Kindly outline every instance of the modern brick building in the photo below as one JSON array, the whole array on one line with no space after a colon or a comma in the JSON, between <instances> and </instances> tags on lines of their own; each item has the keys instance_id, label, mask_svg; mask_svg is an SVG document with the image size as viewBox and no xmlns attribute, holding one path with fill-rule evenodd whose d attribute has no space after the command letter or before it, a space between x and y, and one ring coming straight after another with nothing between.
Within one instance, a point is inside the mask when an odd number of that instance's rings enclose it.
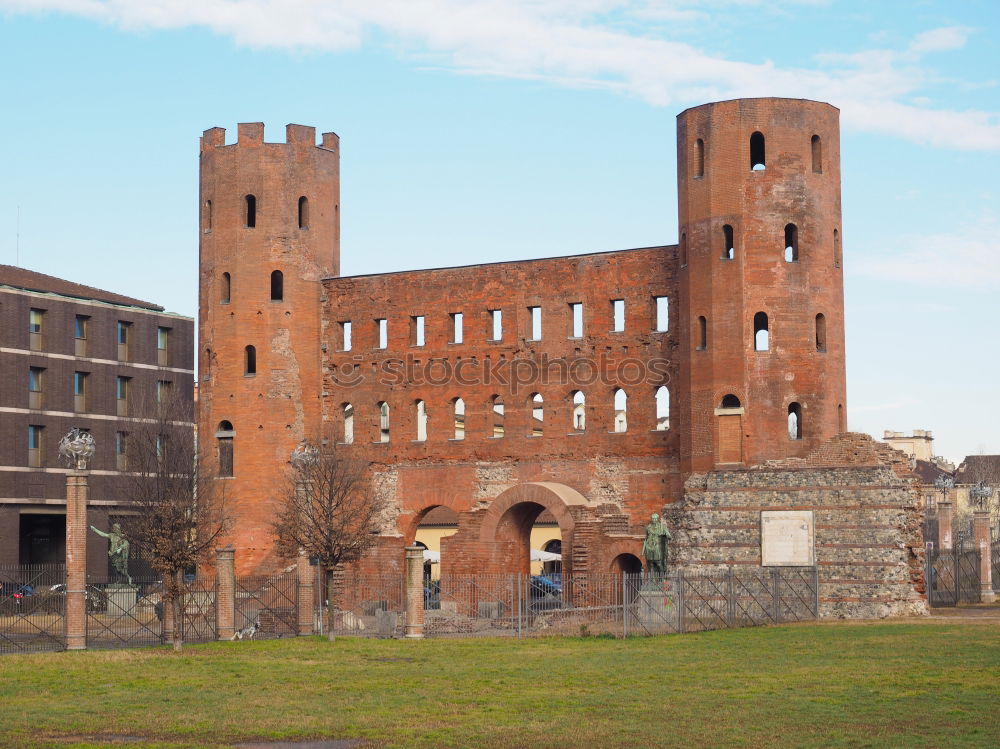
<instances>
[{"instance_id":1,"label":"modern brick building","mask_svg":"<svg viewBox=\"0 0 1000 749\"><path fill-rule=\"evenodd\" d=\"M0 564L63 562L65 549L65 500L67 468L58 455L58 442L72 427L84 428L94 435L98 450L91 464L89 523L106 529L112 516L130 511L118 477L127 467L129 430L139 417L139 405L168 394L191 403L193 384L194 324L191 318L169 313L158 305L20 268L0 265L0 491ZM101 576L107 570L107 542L93 535L88 546L88 571Z\"/></svg>"},{"instance_id":2,"label":"modern brick building","mask_svg":"<svg viewBox=\"0 0 1000 749\"><path fill-rule=\"evenodd\" d=\"M396 567L427 513L444 506L458 515L457 530L442 541L442 571L527 571L529 532L540 514L559 525L565 572L634 570L640 562L643 526L652 513L682 498L686 479L699 472L742 469L771 460L804 458L846 428L846 403L838 109L819 102L771 98L728 101L691 108L678 116L679 244L535 260L346 277L339 276L339 139L328 132L317 146L314 128L288 125L286 143L266 143L261 124L240 124L237 142L226 146L224 129L208 129L201 140L200 351L200 430L208 459L232 468L230 497L239 570L263 570L278 566L270 526L276 500L285 489L289 454L301 439L338 445L370 461L391 485L397 510L366 565Z\"/></svg>"}]
</instances>

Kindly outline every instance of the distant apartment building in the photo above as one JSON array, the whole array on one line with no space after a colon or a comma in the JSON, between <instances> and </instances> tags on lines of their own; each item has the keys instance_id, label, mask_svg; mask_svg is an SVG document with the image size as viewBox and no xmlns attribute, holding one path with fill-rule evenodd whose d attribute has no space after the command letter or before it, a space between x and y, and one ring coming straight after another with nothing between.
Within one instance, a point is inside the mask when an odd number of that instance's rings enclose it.
<instances>
[{"instance_id":1,"label":"distant apartment building","mask_svg":"<svg viewBox=\"0 0 1000 749\"><path fill-rule=\"evenodd\" d=\"M103 529L129 509L120 476L128 467L129 428L141 418L139 404L154 402L168 394L183 401L193 423L194 319L167 312L161 306L17 267L0 264L0 565L62 562L65 551L65 479L69 470L58 454L58 441L74 426L91 432L98 446L91 467L88 523ZM102 574L107 570L107 542L94 535L88 545L88 572Z\"/></svg>"}]
</instances>

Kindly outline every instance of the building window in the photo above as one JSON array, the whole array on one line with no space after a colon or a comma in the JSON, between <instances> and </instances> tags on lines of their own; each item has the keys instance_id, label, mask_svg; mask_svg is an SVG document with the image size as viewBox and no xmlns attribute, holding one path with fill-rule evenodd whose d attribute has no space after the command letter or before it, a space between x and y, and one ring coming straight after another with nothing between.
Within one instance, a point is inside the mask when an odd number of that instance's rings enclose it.
<instances>
[{"instance_id":1,"label":"building window","mask_svg":"<svg viewBox=\"0 0 1000 749\"><path fill-rule=\"evenodd\" d=\"M115 448L116 470L121 471L127 470L127 448L128 436L126 432L118 431L115 437Z\"/></svg>"},{"instance_id":2,"label":"building window","mask_svg":"<svg viewBox=\"0 0 1000 749\"><path fill-rule=\"evenodd\" d=\"M698 316L698 341L697 350L702 351L707 350L707 320L705 316Z\"/></svg>"},{"instance_id":3,"label":"building window","mask_svg":"<svg viewBox=\"0 0 1000 749\"><path fill-rule=\"evenodd\" d=\"M666 332L669 327L669 298L666 296L654 296L655 314L655 330L658 332Z\"/></svg>"},{"instance_id":4,"label":"building window","mask_svg":"<svg viewBox=\"0 0 1000 749\"><path fill-rule=\"evenodd\" d=\"M802 429L801 408L800 404L796 402L791 402L788 407L788 435L790 440L798 440L802 438Z\"/></svg>"},{"instance_id":5,"label":"building window","mask_svg":"<svg viewBox=\"0 0 1000 749\"><path fill-rule=\"evenodd\" d=\"M128 415L128 400L130 385L130 378L125 376L116 376L116 393L117 415L122 416Z\"/></svg>"},{"instance_id":6,"label":"building window","mask_svg":"<svg viewBox=\"0 0 1000 749\"><path fill-rule=\"evenodd\" d=\"M754 171L760 171L766 169L765 148L765 139L762 133L758 132L754 132L751 136L750 141L750 168Z\"/></svg>"},{"instance_id":7,"label":"building window","mask_svg":"<svg viewBox=\"0 0 1000 749\"><path fill-rule=\"evenodd\" d=\"M223 272L221 277L220 290L220 304L229 304L231 299L231 277L229 272Z\"/></svg>"},{"instance_id":8,"label":"building window","mask_svg":"<svg viewBox=\"0 0 1000 749\"><path fill-rule=\"evenodd\" d=\"M352 321L342 321L339 323L341 331L341 351L350 351L352 348Z\"/></svg>"},{"instance_id":9,"label":"building window","mask_svg":"<svg viewBox=\"0 0 1000 749\"><path fill-rule=\"evenodd\" d=\"M119 361L129 361L129 349L131 337L130 334L132 323L124 321L118 321L117 326L117 357Z\"/></svg>"},{"instance_id":10,"label":"building window","mask_svg":"<svg viewBox=\"0 0 1000 749\"><path fill-rule=\"evenodd\" d=\"M379 441L383 443L389 442L390 436L390 408L388 403L383 401L378 403L379 419Z\"/></svg>"},{"instance_id":11,"label":"building window","mask_svg":"<svg viewBox=\"0 0 1000 749\"><path fill-rule=\"evenodd\" d=\"M488 310L491 320L491 328L492 342L501 341L503 333L502 316L502 310L498 309Z\"/></svg>"},{"instance_id":12,"label":"building window","mask_svg":"<svg viewBox=\"0 0 1000 749\"><path fill-rule=\"evenodd\" d=\"M791 223L786 225L784 232L785 242L784 258L786 262L794 262L799 260L799 253L797 231L797 226Z\"/></svg>"},{"instance_id":13,"label":"building window","mask_svg":"<svg viewBox=\"0 0 1000 749\"><path fill-rule=\"evenodd\" d=\"M822 143L819 135L814 134L811 139L812 171L815 173L822 173Z\"/></svg>"},{"instance_id":14,"label":"building window","mask_svg":"<svg viewBox=\"0 0 1000 749\"><path fill-rule=\"evenodd\" d=\"M655 431L663 431L669 429L670 424L669 420L670 410L670 395L669 390L664 384L655 389L654 394L656 413Z\"/></svg>"},{"instance_id":15,"label":"building window","mask_svg":"<svg viewBox=\"0 0 1000 749\"><path fill-rule=\"evenodd\" d=\"M571 397L572 399L572 431L583 432L586 428L586 401L585 394L581 391L572 391Z\"/></svg>"},{"instance_id":16,"label":"building window","mask_svg":"<svg viewBox=\"0 0 1000 749\"><path fill-rule=\"evenodd\" d=\"M611 301L612 309L612 332L624 332L625 328L625 301L621 299Z\"/></svg>"},{"instance_id":17,"label":"building window","mask_svg":"<svg viewBox=\"0 0 1000 749\"><path fill-rule=\"evenodd\" d=\"M815 334L816 350L820 352L825 352L827 349L826 334L826 326L825 315L820 313L815 316Z\"/></svg>"},{"instance_id":18,"label":"building window","mask_svg":"<svg viewBox=\"0 0 1000 749\"><path fill-rule=\"evenodd\" d=\"M627 431L627 392L620 388L616 388L613 393L614 420L613 431L617 433L623 433Z\"/></svg>"},{"instance_id":19,"label":"building window","mask_svg":"<svg viewBox=\"0 0 1000 749\"><path fill-rule=\"evenodd\" d=\"M377 349L386 349L388 337L387 330L387 318L380 318L375 320L377 328Z\"/></svg>"},{"instance_id":20,"label":"building window","mask_svg":"<svg viewBox=\"0 0 1000 749\"><path fill-rule=\"evenodd\" d=\"M505 409L502 397L494 395L491 400L491 410L493 423L492 434L493 438L502 438L505 434Z\"/></svg>"},{"instance_id":21,"label":"building window","mask_svg":"<svg viewBox=\"0 0 1000 749\"><path fill-rule=\"evenodd\" d=\"M257 216L257 201L255 196L251 194L247 194L245 197L245 215L246 221L245 226L248 228L255 228Z\"/></svg>"},{"instance_id":22,"label":"building window","mask_svg":"<svg viewBox=\"0 0 1000 749\"><path fill-rule=\"evenodd\" d=\"M528 403L531 413L529 436L534 437L539 437L543 436L544 419L544 400L540 393L534 393L529 396Z\"/></svg>"},{"instance_id":23,"label":"building window","mask_svg":"<svg viewBox=\"0 0 1000 749\"><path fill-rule=\"evenodd\" d=\"M43 376L44 368L36 367L29 367L29 373L28 382L29 400L28 407L34 409L38 409L42 408L43 402L42 398Z\"/></svg>"},{"instance_id":24,"label":"building window","mask_svg":"<svg viewBox=\"0 0 1000 749\"><path fill-rule=\"evenodd\" d=\"M680 240L680 266L685 268L688 264L688 253L686 233L682 233Z\"/></svg>"},{"instance_id":25,"label":"building window","mask_svg":"<svg viewBox=\"0 0 1000 749\"><path fill-rule=\"evenodd\" d=\"M42 433L43 427L39 425L28 425L28 467L42 467Z\"/></svg>"},{"instance_id":26,"label":"building window","mask_svg":"<svg viewBox=\"0 0 1000 749\"><path fill-rule=\"evenodd\" d=\"M542 340L542 310L540 306L530 306L528 308L530 319L530 340L537 341Z\"/></svg>"},{"instance_id":27,"label":"building window","mask_svg":"<svg viewBox=\"0 0 1000 749\"><path fill-rule=\"evenodd\" d=\"M766 313L762 312L755 313L753 321L754 329L754 351L765 351L769 350L769 338L768 317Z\"/></svg>"},{"instance_id":28,"label":"building window","mask_svg":"<svg viewBox=\"0 0 1000 749\"><path fill-rule=\"evenodd\" d=\"M89 316L76 315L74 327L74 352L75 356L80 357L87 356L87 343L89 324Z\"/></svg>"},{"instance_id":29,"label":"building window","mask_svg":"<svg viewBox=\"0 0 1000 749\"><path fill-rule=\"evenodd\" d=\"M29 314L29 347L31 350L38 351L42 350L43 346L44 320L44 310L32 308Z\"/></svg>"},{"instance_id":30,"label":"building window","mask_svg":"<svg viewBox=\"0 0 1000 749\"><path fill-rule=\"evenodd\" d=\"M79 413L88 412L88 373L78 371L74 373L74 410Z\"/></svg>"},{"instance_id":31,"label":"building window","mask_svg":"<svg viewBox=\"0 0 1000 749\"><path fill-rule=\"evenodd\" d=\"M569 304L571 324L570 338L582 338L584 334L583 304L579 302Z\"/></svg>"},{"instance_id":32,"label":"building window","mask_svg":"<svg viewBox=\"0 0 1000 749\"><path fill-rule=\"evenodd\" d=\"M704 177L705 161L705 147L704 142L701 138L697 138L695 144L695 150L694 177L699 178Z\"/></svg>"},{"instance_id":33,"label":"building window","mask_svg":"<svg viewBox=\"0 0 1000 749\"><path fill-rule=\"evenodd\" d=\"M170 329L165 327L157 327L157 353L159 366L167 366L169 359L169 339Z\"/></svg>"},{"instance_id":34,"label":"building window","mask_svg":"<svg viewBox=\"0 0 1000 749\"><path fill-rule=\"evenodd\" d=\"M342 406L343 429L341 442L344 444L352 444L354 440L354 412L353 405L345 402Z\"/></svg>"},{"instance_id":35,"label":"building window","mask_svg":"<svg viewBox=\"0 0 1000 749\"><path fill-rule=\"evenodd\" d=\"M204 204L203 228L205 233L211 232L213 219L213 208L211 200L206 200Z\"/></svg>"},{"instance_id":36,"label":"building window","mask_svg":"<svg viewBox=\"0 0 1000 749\"><path fill-rule=\"evenodd\" d=\"M426 404L422 399L415 402L416 420L416 441L426 441L427 437L427 417Z\"/></svg>"},{"instance_id":37,"label":"building window","mask_svg":"<svg viewBox=\"0 0 1000 749\"><path fill-rule=\"evenodd\" d=\"M465 420L466 416L465 409L465 404L463 398L457 398L453 400L454 426L454 440L463 440L465 435Z\"/></svg>"},{"instance_id":38,"label":"building window","mask_svg":"<svg viewBox=\"0 0 1000 749\"><path fill-rule=\"evenodd\" d=\"M270 301L283 301L283 273L279 270L273 270L270 276Z\"/></svg>"},{"instance_id":39,"label":"building window","mask_svg":"<svg viewBox=\"0 0 1000 749\"><path fill-rule=\"evenodd\" d=\"M298 229L309 229L309 202L306 196L301 196L298 200Z\"/></svg>"},{"instance_id":40,"label":"building window","mask_svg":"<svg viewBox=\"0 0 1000 749\"><path fill-rule=\"evenodd\" d=\"M733 227L727 224L723 226L723 246L722 259L733 260L735 256Z\"/></svg>"},{"instance_id":41,"label":"building window","mask_svg":"<svg viewBox=\"0 0 1000 749\"><path fill-rule=\"evenodd\" d=\"M421 347L425 346L425 316L421 315L411 316L411 345Z\"/></svg>"},{"instance_id":42,"label":"building window","mask_svg":"<svg viewBox=\"0 0 1000 749\"><path fill-rule=\"evenodd\" d=\"M255 375L257 370L256 353L256 348L252 345L247 345L245 348L245 370L244 372L245 376Z\"/></svg>"},{"instance_id":43,"label":"building window","mask_svg":"<svg viewBox=\"0 0 1000 749\"><path fill-rule=\"evenodd\" d=\"M463 343L463 313L460 312L450 313L452 325L452 336L451 343Z\"/></svg>"},{"instance_id":44,"label":"building window","mask_svg":"<svg viewBox=\"0 0 1000 749\"><path fill-rule=\"evenodd\" d=\"M225 420L220 422L216 433L219 467L219 476L226 478L234 476L234 442L235 432L232 423Z\"/></svg>"},{"instance_id":45,"label":"building window","mask_svg":"<svg viewBox=\"0 0 1000 749\"><path fill-rule=\"evenodd\" d=\"M721 399L720 408L726 409L741 408L741 403L738 397L732 394L727 394Z\"/></svg>"},{"instance_id":46,"label":"building window","mask_svg":"<svg viewBox=\"0 0 1000 749\"><path fill-rule=\"evenodd\" d=\"M156 392L156 400L158 404L163 404L169 401L172 393L172 381L159 380L161 381L157 381Z\"/></svg>"},{"instance_id":47,"label":"building window","mask_svg":"<svg viewBox=\"0 0 1000 749\"><path fill-rule=\"evenodd\" d=\"M835 268L840 268L842 263L842 255L839 231L834 228L833 233L834 263Z\"/></svg>"}]
</instances>

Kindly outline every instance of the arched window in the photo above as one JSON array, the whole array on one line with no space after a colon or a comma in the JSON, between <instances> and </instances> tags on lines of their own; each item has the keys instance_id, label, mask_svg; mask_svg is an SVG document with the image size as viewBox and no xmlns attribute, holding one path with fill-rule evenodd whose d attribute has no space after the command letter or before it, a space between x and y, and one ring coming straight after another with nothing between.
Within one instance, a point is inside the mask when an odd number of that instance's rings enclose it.
<instances>
[{"instance_id":1,"label":"arched window","mask_svg":"<svg viewBox=\"0 0 1000 749\"><path fill-rule=\"evenodd\" d=\"M724 409L739 408L741 407L741 403L738 397L733 394L727 394L722 399L720 403L720 408Z\"/></svg>"},{"instance_id":2,"label":"arched window","mask_svg":"<svg viewBox=\"0 0 1000 749\"><path fill-rule=\"evenodd\" d=\"M283 301L283 273L279 270L273 270L270 276L270 297L271 301Z\"/></svg>"},{"instance_id":3,"label":"arched window","mask_svg":"<svg viewBox=\"0 0 1000 749\"><path fill-rule=\"evenodd\" d=\"M655 430L660 431L669 429L670 394L667 386L661 385L655 389L654 393L656 408L656 417Z\"/></svg>"},{"instance_id":4,"label":"arched window","mask_svg":"<svg viewBox=\"0 0 1000 749\"><path fill-rule=\"evenodd\" d=\"M707 350L707 321L705 316L698 316L698 341L697 350Z\"/></svg>"},{"instance_id":5,"label":"arched window","mask_svg":"<svg viewBox=\"0 0 1000 749\"><path fill-rule=\"evenodd\" d=\"M505 431L505 411L502 397L498 395L494 395L491 400L491 409L493 425L492 436L496 438L500 438L504 437Z\"/></svg>"},{"instance_id":6,"label":"arched window","mask_svg":"<svg viewBox=\"0 0 1000 749\"><path fill-rule=\"evenodd\" d=\"M785 248L784 253L784 258L786 262L794 262L799 260L799 253L797 231L797 225L790 223L785 226L784 235Z\"/></svg>"},{"instance_id":7,"label":"arched window","mask_svg":"<svg viewBox=\"0 0 1000 749\"><path fill-rule=\"evenodd\" d=\"M704 176L705 162L705 150L704 141L700 138L698 138L695 143L694 166L694 177L699 178Z\"/></svg>"},{"instance_id":8,"label":"arched window","mask_svg":"<svg viewBox=\"0 0 1000 749\"><path fill-rule=\"evenodd\" d=\"M389 442L390 432L390 408L388 403L383 401L377 404L379 413L379 441L383 443Z\"/></svg>"},{"instance_id":9,"label":"arched window","mask_svg":"<svg viewBox=\"0 0 1000 749\"><path fill-rule=\"evenodd\" d=\"M255 375L257 366L256 361L256 351L254 345L247 345L245 348L245 375Z\"/></svg>"},{"instance_id":10,"label":"arched window","mask_svg":"<svg viewBox=\"0 0 1000 749\"><path fill-rule=\"evenodd\" d=\"M531 412L529 436L536 437L543 436L544 418L544 405L543 397L538 393L534 393L529 396L528 403Z\"/></svg>"},{"instance_id":11,"label":"arched window","mask_svg":"<svg viewBox=\"0 0 1000 749\"><path fill-rule=\"evenodd\" d=\"M687 242L686 233L682 233L680 241L680 263L681 267L685 267L688 263L688 259Z\"/></svg>"},{"instance_id":12,"label":"arched window","mask_svg":"<svg viewBox=\"0 0 1000 749\"><path fill-rule=\"evenodd\" d=\"M826 330L825 315L820 313L815 316L815 333L816 351L825 352L827 348L826 337Z\"/></svg>"},{"instance_id":13,"label":"arched window","mask_svg":"<svg viewBox=\"0 0 1000 749\"><path fill-rule=\"evenodd\" d=\"M750 138L750 166L751 170L758 171L766 169L765 148L765 139L763 134L758 131L753 133Z\"/></svg>"},{"instance_id":14,"label":"arched window","mask_svg":"<svg viewBox=\"0 0 1000 749\"><path fill-rule=\"evenodd\" d=\"M453 401L454 425L454 440L463 440L465 435L465 421L466 417L464 400L461 398L455 398Z\"/></svg>"},{"instance_id":15,"label":"arched window","mask_svg":"<svg viewBox=\"0 0 1000 749\"><path fill-rule=\"evenodd\" d=\"M343 403L341 407L342 411L343 424L342 439L342 444L352 444L354 440L354 409L352 403Z\"/></svg>"},{"instance_id":16,"label":"arched window","mask_svg":"<svg viewBox=\"0 0 1000 749\"><path fill-rule=\"evenodd\" d=\"M839 403L837 407L838 423L838 430L841 434L846 431L846 426L844 418L843 405Z\"/></svg>"},{"instance_id":17,"label":"arched window","mask_svg":"<svg viewBox=\"0 0 1000 749\"><path fill-rule=\"evenodd\" d=\"M838 229L833 229L833 236L834 260L834 265L836 268L840 268L842 263L842 258L840 238Z\"/></svg>"},{"instance_id":18,"label":"arched window","mask_svg":"<svg viewBox=\"0 0 1000 749\"><path fill-rule=\"evenodd\" d=\"M798 440L802 438L802 427L801 408L800 404L796 402L791 402L788 407L788 435L790 440Z\"/></svg>"},{"instance_id":19,"label":"arched window","mask_svg":"<svg viewBox=\"0 0 1000 749\"><path fill-rule=\"evenodd\" d=\"M816 173L822 173L822 144L820 136L817 134L813 134L811 141L812 171Z\"/></svg>"},{"instance_id":20,"label":"arched window","mask_svg":"<svg viewBox=\"0 0 1000 749\"><path fill-rule=\"evenodd\" d=\"M211 200L206 200L204 206L203 228L205 232L209 232L212 230L213 216L213 208Z\"/></svg>"},{"instance_id":21,"label":"arched window","mask_svg":"<svg viewBox=\"0 0 1000 749\"><path fill-rule=\"evenodd\" d=\"M622 433L627 431L627 394L622 388L616 388L613 393L614 421L614 427L613 431L617 433Z\"/></svg>"},{"instance_id":22,"label":"arched window","mask_svg":"<svg viewBox=\"0 0 1000 749\"><path fill-rule=\"evenodd\" d=\"M759 312L755 314L753 322L754 328L754 351L767 351L769 348L769 340L768 317L766 313Z\"/></svg>"},{"instance_id":23,"label":"arched window","mask_svg":"<svg viewBox=\"0 0 1000 749\"><path fill-rule=\"evenodd\" d=\"M229 272L223 272L221 277L220 286L220 303L229 305L231 297L231 277Z\"/></svg>"},{"instance_id":24,"label":"arched window","mask_svg":"<svg viewBox=\"0 0 1000 749\"><path fill-rule=\"evenodd\" d=\"M734 259L735 254L734 245L734 233L731 225L727 224L723 226L723 241L724 239L722 258L725 259L730 260Z\"/></svg>"},{"instance_id":25,"label":"arched window","mask_svg":"<svg viewBox=\"0 0 1000 749\"><path fill-rule=\"evenodd\" d=\"M298 229L308 229L309 225L309 205L307 197L301 196L298 200Z\"/></svg>"},{"instance_id":26,"label":"arched window","mask_svg":"<svg viewBox=\"0 0 1000 749\"><path fill-rule=\"evenodd\" d=\"M255 196L251 194L245 195L246 223L246 228L253 228L256 226L257 208L257 201Z\"/></svg>"},{"instance_id":27,"label":"arched window","mask_svg":"<svg viewBox=\"0 0 1000 749\"><path fill-rule=\"evenodd\" d=\"M582 391L577 390L572 392L571 396L572 402L572 430L580 432L585 431L586 427L586 398Z\"/></svg>"},{"instance_id":28,"label":"arched window","mask_svg":"<svg viewBox=\"0 0 1000 749\"><path fill-rule=\"evenodd\" d=\"M234 477L234 437L235 433L231 422L224 420L219 423L216 434L219 466L219 477Z\"/></svg>"},{"instance_id":29,"label":"arched window","mask_svg":"<svg viewBox=\"0 0 1000 749\"><path fill-rule=\"evenodd\" d=\"M424 401L419 399L415 401L416 421L416 441L426 441L427 437L427 416L426 405Z\"/></svg>"}]
</instances>

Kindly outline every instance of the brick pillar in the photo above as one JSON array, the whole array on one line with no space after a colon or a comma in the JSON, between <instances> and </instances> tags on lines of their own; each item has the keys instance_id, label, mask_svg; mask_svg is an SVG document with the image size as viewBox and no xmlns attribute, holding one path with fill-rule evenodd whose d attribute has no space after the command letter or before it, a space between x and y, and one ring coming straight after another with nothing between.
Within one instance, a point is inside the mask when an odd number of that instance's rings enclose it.
<instances>
[{"instance_id":1,"label":"brick pillar","mask_svg":"<svg viewBox=\"0 0 1000 749\"><path fill-rule=\"evenodd\" d=\"M424 637L424 623L423 560L423 548L418 546L407 546L405 552L406 608L405 637L417 639Z\"/></svg>"},{"instance_id":2,"label":"brick pillar","mask_svg":"<svg viewBox=\"0 0 1000 749\"><path fill-rule=\"evenodd\" d=\"M942 551L952 551L952 529L953 507L951 501L938 501L938 548Z\"/></svg>"},{"instance_id":3,"label":"brick pillar","mask_svg":"<svg viewBox=\"0 0 1000 749\"><path fill-rule=\"evenodd\" d=\"M67 475L66 496L66 589L65 604L66 646L68 650L86 649L86 575L88 475L81 471L74 471Z\"/></svg>"},{"instance_id":4,"label":"brick pillar","mask_svg":"<svg viewBox=\"0 0 1000 749\"><path fill-rule=\"evenodd\" d=\"M315 599L314 584L316 569L309 564L309 559L304 550L300 549L297 562L297 603L298 633L300 637L314 634L314 607Z\"/></svg>"},{"instance_id":5,"label":"brick pillar","mask_svg":"<svg viewBox=\"0 0 1000 749\"><path fill-rule=\"evenodd\" d=\"M974 515L974 528L976 543L980 553L981 601L985 603L994 603L997 597L992 585L992 565L990 523L989 510L975 510Z\"/></svg>"},{"instance_id":6,"label":"brick pillar","mask_svg":"<svg viewBox=\"0 0 1000 749\"><path fill-rule=\"evenodd\" d=\"M217 596L216 601L216 619L217 635L219 640L231 640L235 633L235 550L233 546L216 549Z\"/></svg>"}]
</instances>

